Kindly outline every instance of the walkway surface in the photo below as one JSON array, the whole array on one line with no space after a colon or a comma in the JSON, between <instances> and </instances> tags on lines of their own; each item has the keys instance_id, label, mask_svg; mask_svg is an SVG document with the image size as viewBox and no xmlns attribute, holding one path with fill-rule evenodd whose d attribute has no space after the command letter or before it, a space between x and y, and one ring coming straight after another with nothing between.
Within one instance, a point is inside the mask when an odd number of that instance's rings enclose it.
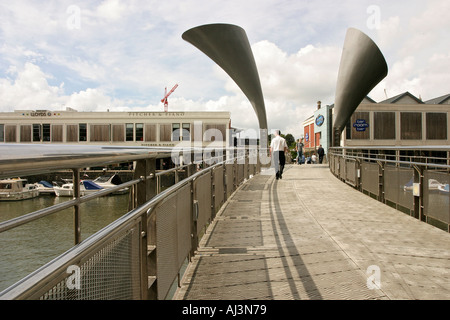
<instances>
[{"instance_id":1,"label":"walkway surface","mask_svg":"<svg viewBox=\"0 0 450 320\"><path fill-rule=\"evenodd\" d=\"M260 174L254 177L236 191L219 213L202 239L199 251L188 268L175 298L195 300L208 299L256 299L260 300L313 299L450 299L450 234L387 206L355 190L333 176L326 165L292 165L287 167L282 180L275 180L273 175Z\"/></svg>"}]
</instances>

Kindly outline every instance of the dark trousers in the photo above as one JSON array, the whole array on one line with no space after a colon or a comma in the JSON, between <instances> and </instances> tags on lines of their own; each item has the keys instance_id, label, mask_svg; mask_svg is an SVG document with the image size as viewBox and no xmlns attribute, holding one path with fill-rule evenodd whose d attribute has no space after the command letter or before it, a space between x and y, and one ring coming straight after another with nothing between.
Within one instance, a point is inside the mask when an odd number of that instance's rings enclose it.
<instances>
[{"instance_id":1,"label":"dark trousers","mask_svg":"<svg viewBox=\"0 0 450 320\"><path fill-rule=\"evenodd\" d=\"M274 151L273 154L272 160L275 170L277 179L282 177L283 169L284 171L285 161L286 161L284 151Z\"/></svg>"}]
</instances>

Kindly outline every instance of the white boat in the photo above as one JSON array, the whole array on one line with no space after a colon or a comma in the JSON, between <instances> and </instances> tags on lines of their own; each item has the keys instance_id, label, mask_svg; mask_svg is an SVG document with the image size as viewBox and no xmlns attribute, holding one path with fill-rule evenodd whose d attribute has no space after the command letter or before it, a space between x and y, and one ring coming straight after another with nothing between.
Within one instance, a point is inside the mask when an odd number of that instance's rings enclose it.
<instances>
[{"instance_id":1,"label":"white boat","mask_svg":"<svg viewBox=\"0 0 450 320\"><path fill-rule=\"evenodd\" d=\"M9 201L29 199L39 196L39 191L34 184L29 184L27 180L18 178L19 179L10 179L0 180L0 201Z\"/></svg>"},{"instance_id":2,"label":"white boat","mask_svg":"<svg viewBox=\"0 0 450 320\"><path fill-rule=\"evenodd\" d=\"M437 190L444 191L445 187L445 185L434 179L429 179L428 182L428 190ZM413 179L411 179L408 183L404 185L404 191L412 191L413 189Z\"/></svg>"},{"instance_id":3,"label":"white boat","mask_svg":"<svg viewBox=\"0 0 450 320\"><path fill-rule=\"evenodd\" d=\"M120 178L118 174L114 174L112 175L102 175L92 181L103 188L108 188L115 187L123 183ZM111 194L124 194L128 192L130 188L123 188L116 191Z\"/></svg>"},{"instance_id":4,"label":"white boat","mask_svg":"<svg viewBox=\"0 0 450 320\"><path fill-rule=\"evenodd\" d=\"M441 183L438 181L434 179L429 179L428 188L430 190L440 190L445 187L445 184Z\"/></svg>"},{"instance_id":5,"label":"white boat","mask_svg":"<svg viewBox=\"0 0 450 320\"><path fill-rule=\"evenodd\" d=\"M84 181L80 181L80 196L82 196L96 192L103 189L104 188L91 181L87 180L82 180ZM60 186L54 186L53 188L56 195L57 196L64 197L64 196L68 197L72 197L74 194L73 183L67 183Z\"/></svg>"},{"instance_id":6,"label":"white boat","mask_svg":"<svg viewBox=\"0 0 450 320\"><path fill-rule=\"evenodd\" d=\"M444 192L442 193L446 193L448 194L450 190L449 185L450 184L443 184L438 187L439 191Z\"/></svg>"},{"instance_id":7,"label":"white boat","mask_svg":"<svg viewBox=\"0 0 450 320\"><path fill-rule=\"evenodd\" d=\"M38 189L40 194L49 195L55 195L55 192L53 188L54 186L48 182L44 180L41 180L35 184L37 189Z\"/></svg>"}]
</instances>

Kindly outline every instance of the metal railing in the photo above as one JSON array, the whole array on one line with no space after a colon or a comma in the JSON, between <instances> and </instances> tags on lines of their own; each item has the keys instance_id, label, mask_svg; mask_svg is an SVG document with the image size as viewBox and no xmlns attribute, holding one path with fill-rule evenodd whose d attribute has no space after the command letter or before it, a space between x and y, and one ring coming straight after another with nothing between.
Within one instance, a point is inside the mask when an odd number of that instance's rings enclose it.
<instances>
[{"instance_id":1,"label":"metal railing","mask_svg":"<svg viewBox=\"0 0 450 320\"><path fill-rule=\"evenodd\" d=\"M0 293L0 299L165 299L172 285L180 280L180 270L194 256L203 232L227 199L245 179L260 172L261 166L258 156L251 152L242 152L236 149L219 152L220 156L211 157L163 172L156 173L156 160L168 156L167 150L131 149L123 152L116 148L113 153L96 150L86 158L86 162L80 161L84 154L47 154L48 162L39 159L39 166L35 163L27 169L32 157L27 155L7 173L7 165L0 159L0 176L39 172L72 167L80 164L95 166L122 161L136 161L134 179L117 187L81 197L77 191L74 199L0 224L0 233L70 207L74 207L74 220L75 246L29 275ZM130 211L106 227L80 242L79 204L113 192L124 187L130 187ZM174 184L162 191L161 178L165 174L174 174ZM79 168L74 168L74 186L79 178ZM199 171L195 169L200 163L205 168ZM182 181L179 176L187 176Z\"/></svg>"},{"instance_id":2,"label":"metal railing","mask_svg":"<svg viewBox=\"0 0 450 320\"><path fill-rule=\"evenodd\" d=\"M449 191L450 177L450 146L437 146L435 147L339 147L329 149L329 161L330 171L338 178L362 192L376 199L418 219L450 232L450 195Z\"/></svg>"}]
</instances>

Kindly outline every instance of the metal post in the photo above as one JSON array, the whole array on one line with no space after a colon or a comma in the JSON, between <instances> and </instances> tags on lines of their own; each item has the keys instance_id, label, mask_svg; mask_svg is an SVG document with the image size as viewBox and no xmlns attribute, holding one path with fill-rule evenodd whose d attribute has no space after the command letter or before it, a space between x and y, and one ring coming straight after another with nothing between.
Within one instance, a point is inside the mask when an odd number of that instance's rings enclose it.
<instances>
[{"instance_id":1,"label":"metal post","mask_svg":"<svg viewBox=\"0 0 450 320\"><path fill-rule=\"evenodd\" d=\"M216 169L212 169L211 171L210 169L210 175L211 177L210 181L211 199L211 203L210 222L211 222L214 220L216 212L215 211L215 203L216 199L215 194L216 190L215 171Z\"/></svg>"},{"instance_id":2,"label":"metal post","mask_svg":"<svg viewBox=\"0 0 450 320\"><path fill-rule=\"evenodd\" d=\"M79 203L75 204L73 208L74 216L74 241L75 245L79 244L81 241L81 218L80 216ZM79 199L80 197L80 174L79 176L80 171L77 167L76 169L72 169L73 173L73 195L74 199Z\"/></svg>"},{"instance_id":3,"label":"metal post","mask_svg":"<svg viewBox=\"0 0 450 320\"><path fill-rule=\"evenodd\" d=\"M156 221L154 221L155 216L154 214L149 217L145 214L141 220L141 280L142 290L141 292L143 299L156 299L157 295L156 285L156 281L150 282L156 278L156 251L154 235L156 228ZM145 159L137 161L134 176L143 180L137 184L135 197L136 201L136 207L143 205L157 194L156 163L156 159Z\"/></svg>"},{"instance_id":4,"label":"metal post","mask_svg":"<svg viewBox=\"0 0 450 320\"><path fill-rule=\"evenodd\" d=\"M147 283L144 289L146 289L147 299L151 300L155 300L158 298L157 281L157 258L156 235L156 211L154 210L147 219L147 238L145 250L146 254L146 263L143 267L143 276L145 277L144 284Z\"/></svg>"},{"instance_id":5,"label":"metal post","mask_svg":"<svg viewBox=\"0 0 450 320\"><path fill-rule=\"evenodd\" d=\"M198 246L198 238L197 231L198 227L197 225L199 210L198 206L198 202L199 201L195 200L196 185L195 181L191 180L190 184L191 188L191 250L190 254L192 258L194 256Z\"/></svg>"},{"instance_id":6,"label":"metal post","mask_svg":"<svg viewBox=\"0 0 450 320\"><path fill-rule=\"evenodd\" d=\"M414 171L414 183L418 183L419 185L418 195L416 194L413 195L414 207L414 217L418 219L420 221L422 221L423 209L423 196L424 198L423 189L423 173L424 167L420 166L414 166L415 170Z\"/></svg>"},{"instance_id":7,"label":"metal post","mask_svg":"<svg viewBox=\"0 0 450 320\"><path fill-rule=\"evenodd\" d=\"M143 180L137 184L136 206L139 206L145 203L157 194L156 163L156 159L146 159L137 161L136 166L135 172L134 174L135 178L142 178ZM150 180L145 178L151 176Z\"/></svg>"}]
</instances>

